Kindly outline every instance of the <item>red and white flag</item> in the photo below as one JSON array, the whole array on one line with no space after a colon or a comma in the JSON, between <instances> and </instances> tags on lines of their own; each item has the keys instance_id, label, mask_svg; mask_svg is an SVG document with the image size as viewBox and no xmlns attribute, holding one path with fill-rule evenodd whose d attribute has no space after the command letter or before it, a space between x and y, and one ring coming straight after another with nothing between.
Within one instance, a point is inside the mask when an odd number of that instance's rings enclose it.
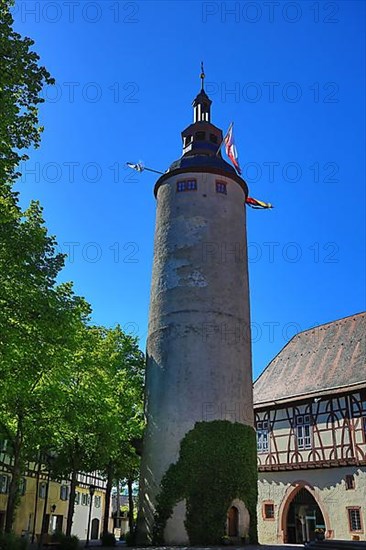
<instances>
[{"instance_id":1,"label":"red and white flag","mask_svg":"<svg viewBox=\"0 0 366 550\"><path fill-rule=\"evenodd\" d=\"M239 175L241 175L241 169L239 164L238 155L234 140L233 131L233 123L231 123L223 141L224 141L226 154L231 161Z\"/></svg>"}]
</instances>

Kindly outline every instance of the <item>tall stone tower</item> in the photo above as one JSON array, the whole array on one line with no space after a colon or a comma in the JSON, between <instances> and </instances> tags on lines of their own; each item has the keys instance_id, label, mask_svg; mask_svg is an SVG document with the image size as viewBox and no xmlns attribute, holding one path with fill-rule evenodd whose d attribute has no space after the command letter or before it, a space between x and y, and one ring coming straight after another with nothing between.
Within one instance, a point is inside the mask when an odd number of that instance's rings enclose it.
<instances>
[{"instance_id":1,"label":"tall stone tower","mask_svg":"<svg viewBox=\"0 0 366 550\"><path fill-rule=\"evenodd\" d=\"M247 184L222 157L218 150L223 138L222 131L211 123L211 102L204 89L202 74L202 88L193 102L194 120L182 133L183 153L157 181L154 189L157 205L151 297L147 346L146 403L147 428L144 440L140 486L140 505L137 534L139 543L193 544L221 542L217 539L226 533L234 537L250 536L255 540L256 464L255 436L253 428L252 383L245 199L247 194Z\"/></svg>"}]
</instances>

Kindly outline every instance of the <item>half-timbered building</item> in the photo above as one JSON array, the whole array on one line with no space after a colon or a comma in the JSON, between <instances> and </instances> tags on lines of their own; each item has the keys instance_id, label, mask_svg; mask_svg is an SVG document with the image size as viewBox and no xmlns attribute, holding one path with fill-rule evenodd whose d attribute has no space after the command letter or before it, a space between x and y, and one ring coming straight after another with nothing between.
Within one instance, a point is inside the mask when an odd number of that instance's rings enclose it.
<instances>
[{"instance_id":1,"label":"half-timbered building","mask_svg":"<svg viewBox=\"0 0 366 550\"><path fill-rule=\"evenodd\" d=\"M254 396L257 436L259 479L258 519L260 543L284 542L299 543L311 540L323 532L326 538L366 540L366 391L365 312L319 326L296 335L269 364L254 384Z\"/></svg>"}]
</instances>

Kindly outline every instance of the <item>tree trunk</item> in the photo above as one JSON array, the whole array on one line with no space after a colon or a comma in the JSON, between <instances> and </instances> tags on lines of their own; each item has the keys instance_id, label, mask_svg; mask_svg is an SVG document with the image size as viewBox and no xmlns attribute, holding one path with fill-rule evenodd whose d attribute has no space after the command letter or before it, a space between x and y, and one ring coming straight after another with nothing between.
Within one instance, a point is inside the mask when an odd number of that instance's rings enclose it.
<instances>
[{"instance_id":1,"label":"tree trunk","mask_svg":"<svg viewBox=\"0 0 366 550\"><path fill-rule=\"evenodd\" d=\"M38 504L39 494L39 486L41 469L42 463L41 464L41 459L39 456L38 465L38 466L36 478L36 493L35 497L34 514L33 523L32 534L31 543L33 544L35 540L36 533L37 517Z\"/></svg>"},{"instance_id":2,"label":"tree trunk","mask_svg":"<svg viewBox=\"0 0 366 550\"><path fill-rule=\"evenodd\" d=\"M131 535L134 531L134 509L133 494L133 490L132 486L133 482L133 479L129 478L128 478L127 482L128 488L128 493L129 511L128 515L129 519L129 528Z\"/></svg>"},{"instance_id":3,"label":"tree trunk","mask_svg":"<svg viewBox=\"0 0 366 550\"><path fill-rule=\"evenodd\" d=\"M120 520L121 514L120 493L120 483L118 479L116 482L116 527L121 527L121 518Z\"/></svg>"},{"instance_id":4,"label":"tree trunk","mask_svg":"<svg viewBox=\"0 0 366 550\"><path fill-rule=\"evenodd\" d=\"M66 535L69 536L71 535L75 505L76 490L77 482L77 472L75 469L72 473L71 478L70 493L69 498L69 502L67 518L66 529Z\"/></svg>"},{"instance_id":5,"label":"tree trunk","mask_svg":"<svg viewBox=\"0 0 366 550\"><path fill-rule=\"evenodd\" d=\"M110 506L110 501L113 482L113 472L112 463L110 462L107 468L107 481L105 497L104 515L103 522L103 533L107 533L108 531L109 524Z\"/></svg>"},{"instance_id":6,"label":"tree trunk","mask_svg":"<svg viewBox=\"0 0 366 550\"><path fill-rule=\"evenodd\" d=\"M7 504L5 521L5 525L4 529L6 533L11 533L14 521L16 509L19 503L19 488L22 471L22 421L20 417L18 417L18 423L16 436L12 446L13 448L13 463L11 469L12 477L9 486L8 500Z\"/></svg>"}]
</instances>

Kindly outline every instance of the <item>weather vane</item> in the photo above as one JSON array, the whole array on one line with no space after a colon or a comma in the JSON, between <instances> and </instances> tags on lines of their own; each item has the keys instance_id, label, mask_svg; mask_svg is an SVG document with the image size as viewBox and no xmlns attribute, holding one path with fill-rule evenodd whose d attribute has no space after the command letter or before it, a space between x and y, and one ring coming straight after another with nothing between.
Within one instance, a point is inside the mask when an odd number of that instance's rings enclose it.
<instances>
[{"instance_id":1,"label":"weather vane","mask_svg":"<svg viewBox=\"0 0 366 550\"><path fill-rule=\"evenodd\" d=\"M201 82L201 90L204 91L204 83L205 75L203 61L201 63L201 72L200 76L202 84Z\"/></svg>"}]
</instances>

